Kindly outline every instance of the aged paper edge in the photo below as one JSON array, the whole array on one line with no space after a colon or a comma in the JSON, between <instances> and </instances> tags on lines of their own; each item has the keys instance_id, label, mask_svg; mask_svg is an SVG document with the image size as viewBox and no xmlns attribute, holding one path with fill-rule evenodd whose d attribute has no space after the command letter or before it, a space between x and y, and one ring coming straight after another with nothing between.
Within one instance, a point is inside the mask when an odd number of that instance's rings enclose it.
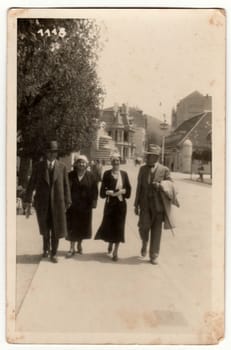
<instances>
[{"instance_id":1,"label":"aged paper edge","mask_svg":"<svg viewBox=\"0 0 231 350\"><path fill-rule=\"evenodd\" d=\"M186 335L162 335L157 338L148 333L135 335L108 333L93 334L59 333L23 333L15 331L15 301L16 279L16 218L15 209L16 175L15 167L16 163L16 92L16 54L17 32L17 18L49 17L58 18L72 18L78 15L99 18L109 14L124 16L131 10L119 9L114 10L100 9L77 10L59 9L26 9L11 9L8 13L8 37L7 46L8 50L7 85L7 179L7 267L7 338L9 343L47 343L60 344L64 343L89 344L184 344L198 344L195 340L195 335L187 335L188 343L184 342ZM225 49L224 51L224 74L217 86L217 92L213 102L213 173L212 202L212 255L213 259L212 272L212 308L205 317L209 326L207 344L217 344L224 334L224 235L225 229L224 225L225 219L225 125ZM133 15L139 16L141 11L148 10L132 9ZM211 14L220 10L207 9ZM149 9L147 14L152 15L152 11L159 11ZM224 12L219 12L220 16L224 16ZM189 9L183 11L195 11ZM172 11L169 9L164 11Z\"/></svg>"}]
</instances>

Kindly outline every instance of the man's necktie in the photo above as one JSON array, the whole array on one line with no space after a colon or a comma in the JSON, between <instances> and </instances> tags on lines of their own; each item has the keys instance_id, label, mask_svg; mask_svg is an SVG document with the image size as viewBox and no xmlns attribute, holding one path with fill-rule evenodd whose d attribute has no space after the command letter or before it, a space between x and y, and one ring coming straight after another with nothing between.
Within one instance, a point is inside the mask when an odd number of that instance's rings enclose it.
<instances>
[{"instance_id":1,"label":"man's necktie","mask_svg":"<svg viewBox=\"0 0 231 350\"><path fill-rule=\"evenodd\" d=\"M51 162L50 161L48 169L49 171L49 175L50 185L52 185L53 175L53 167Z\"/></svg>"},{"instance_id":2,"label":"man's necktie","mask_svg":"<svg viewBox=\"0 0 231 350\"><path fill-rule=\"evenodd\" d=\"M154 167L150 169L149 178L149 183L152 184L154 180L156 171L156 169L154 169Z\"/></svg>"}]
</instances>

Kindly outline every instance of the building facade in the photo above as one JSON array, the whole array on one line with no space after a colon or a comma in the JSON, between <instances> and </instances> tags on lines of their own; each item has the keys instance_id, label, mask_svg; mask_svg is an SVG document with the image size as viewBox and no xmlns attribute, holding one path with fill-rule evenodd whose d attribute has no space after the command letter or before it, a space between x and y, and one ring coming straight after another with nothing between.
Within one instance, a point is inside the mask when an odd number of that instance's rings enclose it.
<instances>
[{"instance_id":1,"label":"building facade","mask_svg":"<svg viewBox=\"0 0 231 350\"><path fill-rule=\"evenodd\" d=\"M211 111L212 105L212 97L208 95L205 96L198 92L199 91L194 91L194 92L185 97L178 102L176 107L177 108L172 110L172 126L173 130L175 129L181 124L185 121L193 117L194 116L207 111Z\"/></svg>"},{"instance_id":2,"label":"building facade","mask_svg":"<svg viewBox=\"0 0 231 350\"><path fill-rule=\"evenodd\" d=\"M145 149L146 131L145 117L141 111L135 108L130 108L124 104L121 106L115 105L112 107L103 110L100 117L100 122L105 124L105 129L108 134L112 139L122 158L123 162L127 162L127 161L139 156L143 155L144 149Z\"/></svg>"}]
</instances>

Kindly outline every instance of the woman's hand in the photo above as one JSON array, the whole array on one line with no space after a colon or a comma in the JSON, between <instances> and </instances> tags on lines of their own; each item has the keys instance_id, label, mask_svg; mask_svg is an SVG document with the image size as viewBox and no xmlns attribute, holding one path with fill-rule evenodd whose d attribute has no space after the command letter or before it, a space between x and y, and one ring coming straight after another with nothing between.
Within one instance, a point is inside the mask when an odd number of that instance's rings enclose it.
<instances>
[{"instance_id":1,"label":"woman's hand","mask_svg":"<svg viewBox=\"0 0 231 350\"><path fill-rule=\"evenodd\" d=\"M107 196L113 196L114 195L114 191L110 190L107 190L106 193Z\"/></svg>"},{"instance_id":2,"label":"woman's hand","mask_svg":"<svg viewBox=\"0 0 231 350\"><path fill-rule=\"evenodd\" d=\"M126 189L122 189L120 190L119 190L115 192L114 192L113 196L117 196L117 197L126 193Z\"/></svg>"}]
</instances>

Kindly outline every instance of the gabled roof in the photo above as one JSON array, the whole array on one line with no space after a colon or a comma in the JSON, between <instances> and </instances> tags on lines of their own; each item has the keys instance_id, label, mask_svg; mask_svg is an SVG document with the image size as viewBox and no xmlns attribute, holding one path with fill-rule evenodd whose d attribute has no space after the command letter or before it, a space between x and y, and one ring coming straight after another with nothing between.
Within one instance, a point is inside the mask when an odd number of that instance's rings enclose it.
<instances>
[{"instance_id":1,"label":"gabled roof","mask_svg":"<svg viewBox=\"0 0 231 350\"><path fill-rule=\"evenodd\" d=\"M113 126L120 125L128 126L129 124L127 117L125 114L121 114L120 110L119 112L115 117L114 110L111 106L110 108L105 109L101 112L100 119L101 121L105 121L107 126L109 127L113 125Z\"/></svg>"},{"instance_id":2,"label":"gabled roof","mask_svg":"<svg viewBox=\"0 0 231 350\"><path fill-rule=\"evenodd\" d=\"M128 115L126 115L122 112L121 114L121 111L122 107L118 105L118 107L120 114L115 117L114 111L114 107L110 107L106 108L102 111L101 110L100 120L101 120L105 121L108 126L115 125L122 125L126 126L130 125L129 121L132 121L132 124L137 127L141 127L145 128L146 126L146 118L143 114L142 111L134 107L129 107L128 111Z\"/></svg>"},{"instance_id":3,"label":"gabled roof","mask_svg":"<svg viewBox=\"0 0 231 350\"><path fill-rule=\"evenodd\" d=\"M195 124L201 119L201 117L205 115L204 111L203 113L201 113L197 115L193 116L193 117L186 120L178 126L175 130L175 132L183 131L186 132L190 131Z\"/></svg>"},{"instance_id":4,"label":"gabled roof","mask_svg":"<svg viewBox=\"0 0 231 350\"><path fill-rule=\"evenodd\" d=\"M197 115L189 119L188 119L178 126L178 128L170 135L165 138L166 146L168 148L175 146L176 147L180 145L184 140L192 131L202 120L206 115L211 114L211 112L205 112Z\"/></svg>"},{"instance_id":5,"label":"gabled roof","mask_svg":"<svg viewBox=\"0 0 231 350\"><path fill-rule=\"evenodd\" d=\"M194 96L202 96L203 98L203 94L202 94L198 91L196 90L186 96L185 98L191 97Z\"/></svg>"}]
</instances>

